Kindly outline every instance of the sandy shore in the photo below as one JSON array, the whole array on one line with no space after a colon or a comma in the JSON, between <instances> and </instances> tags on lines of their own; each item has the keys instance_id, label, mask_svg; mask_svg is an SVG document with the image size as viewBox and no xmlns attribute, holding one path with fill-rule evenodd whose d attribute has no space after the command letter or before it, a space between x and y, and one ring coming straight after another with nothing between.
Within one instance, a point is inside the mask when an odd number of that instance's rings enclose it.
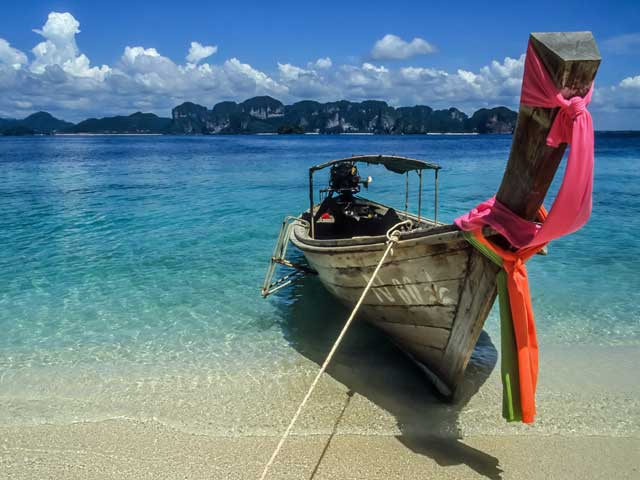
<instances>
[{"instance_id":1,"label":"sandy shore","mask_svg":"<svg viewBox=\"0 0 640 480\"><path fill-rule=\"evenodd\" d=\"M419 373L400 356L343 352L319 385L277 463L272 478L295 479L488 478L602 478L611 479L640 478L640 385L637 369L640 359L640 347L544 347L538 396L538 416L533 426L505 423L500 416L501 389L495 353L485 337L485 347L471 365L458 403L444 404L435 398ZM219 478L244 479L257 478L317 369L316 355L308 352L296 363L277 370L207 370L203 365L165 365L166 370L101 363L101 367L7 369L0 376L0 479L65 478Z\"/></svg>"},{"instance_id":2,"label":"sandy shore","mask_svg":"<svg viewBox=\"0 0 640 480\"><path fill-rule=\"evenodd\" d=\"M631 479L640 476L640 438L625 438L538 436L475 436L460 440L428 437L407 439L402 437L367 435L312 435L293 437L286 445L270 477L281 479L411 479L426 478L457 479L477 478L584 479ZM23 479L46 478L85 479L143 479L152 478L175 479L240 479L257 478L277 441L276 437L221 437L192 434L173 429L156 422L112 421L55 426L49 425L24 428L0 428L0 478Z\"/></svg>"}]
</instances>

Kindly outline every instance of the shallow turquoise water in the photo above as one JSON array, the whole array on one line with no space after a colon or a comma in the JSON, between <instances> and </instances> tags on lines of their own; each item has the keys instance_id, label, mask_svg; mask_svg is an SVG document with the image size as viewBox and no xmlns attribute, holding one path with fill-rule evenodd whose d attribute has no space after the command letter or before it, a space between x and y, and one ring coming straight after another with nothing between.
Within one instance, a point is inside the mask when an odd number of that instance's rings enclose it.
<instances>
[{"instance_id":1,"label":"shallow turquoise water","mask_svg":"<svg viewBox=\"0 0 640 480\"><path fill-rule=\"evenodd\" d=\"M260 364L262 369L291 358L290 334L282 319L302 289L292 288L267 300L260 299L259 289L282 216L303 211L307 201L307 168L312 164L357 153L396 153L441 163L440 218L450 220L496 192L510 148L510 136L441 137L265 136L214 137L68 137L0 139L0 368L7 370L42 365L70 366L122 360L139 365L157 365L166 362L211 362L232 367ZM529 267L540 341L561 344L640 344L640 136L600 135L596 138L596 173L593 216L583 231L552 243L549 257L535 257ZM375 177L368 196L396 205L403 205L403 178L371 166L361 172ZM319 295L318 309L326 307L320 284L312 279L302 291ZM497 331L495 311L486 326L492 337ZM430 213L431 184L427 184L426 207Z\"/></svg>"}]
</instances>

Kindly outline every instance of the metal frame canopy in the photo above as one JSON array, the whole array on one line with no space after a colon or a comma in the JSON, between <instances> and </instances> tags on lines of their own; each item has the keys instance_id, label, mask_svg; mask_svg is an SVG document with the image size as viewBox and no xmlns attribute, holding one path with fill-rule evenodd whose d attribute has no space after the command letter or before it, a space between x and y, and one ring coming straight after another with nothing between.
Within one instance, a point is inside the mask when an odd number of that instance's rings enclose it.
<instances>
[{"instance_id":1,"label":"metal frame canopy","mask_svg":"<svg viewBox=\"0 0 640 480\"><path fill-rule=\"evenodd\" d=\"M382 165L389 170L395 173L403 174L409 171L429 169L438 170L442 168L437 164L410 158L391 155L353 155L355 156L330 161L314 166L309 169L310 175L314 172L336 164L351 162L358 162L362 163Z\"/></svg>"},{"instance_id":2,"label":"metal frame canopy","mask_svg":"<svg viewBox=\"0 0 640 480\"><path fill-rule=\"evenodd\" d=\"M309 168L309 196L310 230L311 238L315 238L315 221L313 215L314 200L313 183L313 174L315 172L334 165L344 163L364 163L369 164L382 165L388 170L395 173L406 175L405 194L405 211L408 211L408 205L409 171L416 171L419 178L418 201L418 221L420 221L422 201L422 171L426 169L434 171L435 177L434 204L434 222L437 222L438 198L438 173L441 168L438 164L423 161L406 157L391 155L355 155L353 156L329 161Z\"/></svg>"}]
</instances>

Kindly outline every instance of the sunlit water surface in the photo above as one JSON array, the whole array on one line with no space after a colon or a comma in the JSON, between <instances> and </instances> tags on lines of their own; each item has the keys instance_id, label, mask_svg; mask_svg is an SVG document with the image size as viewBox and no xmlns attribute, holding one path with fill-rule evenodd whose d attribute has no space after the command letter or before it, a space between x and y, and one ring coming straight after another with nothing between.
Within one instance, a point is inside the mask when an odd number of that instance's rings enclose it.
<instances>
[{"instance_id":1,"label":"sunlit water surface","mask_svg":"<svg viewBox=\"0 0 640 480\"><path fill-rule=\"evenodd\" d=\"M364 136L74 137L0 138L0 376L7 380L44 366L71 375L75 368L112 375L121 373L122 364L133 370L203 366L221 371L281 371L297 361L291 310L299 307L300 295L317 295L322 301L307 300L303 308L321 311L329 300L315 278L263 301L258 292L282 217L307 208L307 167L327 160L359 153L393 153L441 163L439 218L449 221L496 192L510 151L510 136ZM601 134L596 136L596 165L593 215L584 230L552 243L549 256L535 258L528 264L540 343L563 345L639 345L640 332L640 136ZM364 167L360 173L375 177L367 195L400 208L404 205L404 179L379 167ZM424 206L428 215L433 212L431 176L426 176ZM494 310L485 328L498 346L497 316ZM416 208L416 179L412 179L411 205ZM560 173L552 189L557 190Z\"/></svg>"}]
</instances>

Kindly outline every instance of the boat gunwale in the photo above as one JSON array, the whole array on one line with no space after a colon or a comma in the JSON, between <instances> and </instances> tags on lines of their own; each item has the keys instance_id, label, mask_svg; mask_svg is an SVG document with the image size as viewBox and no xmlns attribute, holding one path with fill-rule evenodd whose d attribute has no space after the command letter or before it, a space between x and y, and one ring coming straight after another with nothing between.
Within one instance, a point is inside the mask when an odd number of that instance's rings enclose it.
<instances>
[{"instance_id":1,"label":"boat gunwale","mask_svg":"<svg viewBox=\"0 0 640 480\"><path fill-rule=\"evenodd\" d=\"M300 250L323 253L333 253L355 251L375 251L384 249L387 241L386 235L364 236L336 239L313 239L308 233L308 228L299 222L292 230L290 238L293 244ZM418 243L428 244L447 243L464 239L463 234L455 224L449 224L441 223L425 217L419 217L409 212L398 212L401 218L412 220L417 223L430 226L426 228L420 228L405 232L399 231L399 237L398 246L405 247L413 246ZM387 209L391 207L372 200L358 197L372 204ZM304 220L303 215L310 213L307 208L297 219ZM320 206L316 205L313 210Z\"/></svg>"},{"instance_id":2,"label":"boat gunwale","mask_svg":"<svg viewBox=\"0 0 640 480\"><path fill-rule=\"evenodd\" d=\"M306 228L300 225L296 225L292 232L291 239L292 243L301 250L322 253L343 253L355 251L365 252L383 250L386 245L387 239L385 235L377 236L356 237L345 239L336 239L322 240L312 239L308 236ZM464 240L463 233L454 225L445 225L427 229L422 229L400 234L398 247L410 247L419 243L424 244L432 244L447 243Z\"/></svg>"}]
</instances>

